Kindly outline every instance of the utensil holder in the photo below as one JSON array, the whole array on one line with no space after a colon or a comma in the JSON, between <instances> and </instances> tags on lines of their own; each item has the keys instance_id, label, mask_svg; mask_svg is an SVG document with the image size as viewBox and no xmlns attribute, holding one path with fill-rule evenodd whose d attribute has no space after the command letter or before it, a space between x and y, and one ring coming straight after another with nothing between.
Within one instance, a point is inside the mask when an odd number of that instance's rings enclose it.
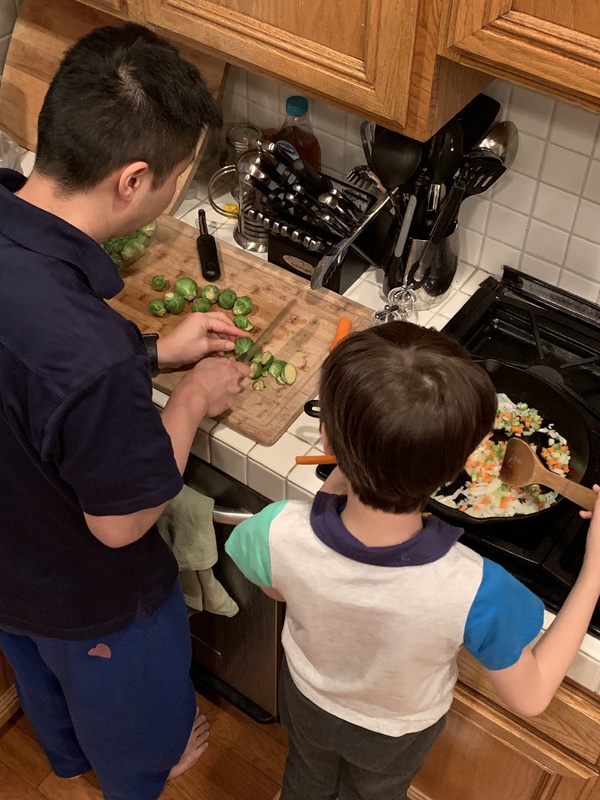
<instances>
[{"instance_id":1,"label":"utensil holder","mask_svg":"<svg viewBox=\"0 0 600 800\"><path fill-rule=\"evenodd\" d=\"M427 276L421 285L413 289L416 297L415 306L416 310L423 310L431 308L442 302L448 294L457 270L459 249L458 230L456 226L452 233L444 238L437 249L431 262ZM414 265L420 259L429 240L413 238L409 236L402 254L399 258L392 258L384 276L384 291L386 295L393 289L402 286L409 286L408 278ZM416 278L420 277L417 270Z\"/></svg>"}]
</instances>

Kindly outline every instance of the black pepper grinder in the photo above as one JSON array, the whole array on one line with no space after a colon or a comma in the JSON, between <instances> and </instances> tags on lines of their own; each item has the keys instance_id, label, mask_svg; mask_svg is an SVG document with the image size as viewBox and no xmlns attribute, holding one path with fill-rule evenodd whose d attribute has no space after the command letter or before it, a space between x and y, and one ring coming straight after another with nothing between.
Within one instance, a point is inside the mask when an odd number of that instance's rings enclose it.
<instances>
[{"instance_id":1,"label":"black pepper grinder","mask_svg":"<svg viewBox=\"0 0 600 800\"><path fill-rule=\"evenodd\" d=\"M204 279L212 283L221 277L221 273L215 239L212 235L208 233L205 213L203 209L198 209L198 223L200 235L197 238L197 247L200 263L202 275Z\"/></svg>"}]
</instances>

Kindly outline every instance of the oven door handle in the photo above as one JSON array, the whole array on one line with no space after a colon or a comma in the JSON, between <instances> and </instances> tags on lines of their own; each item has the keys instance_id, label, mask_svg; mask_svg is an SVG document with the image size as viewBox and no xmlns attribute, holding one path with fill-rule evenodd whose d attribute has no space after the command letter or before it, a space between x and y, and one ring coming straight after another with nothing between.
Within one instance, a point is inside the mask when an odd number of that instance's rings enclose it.
<instances>
[{"instance_id":1,"label":"oven door handle","mask_svg":"<svg viewBox=\"0 0 600 800\"><path fill-rule=\"evenodd\" d=\"M234 526L254 516L253 513L240 509L232 509L215 505L213 512L213 522L227 525Z\"/></svg>"}]
</instances>

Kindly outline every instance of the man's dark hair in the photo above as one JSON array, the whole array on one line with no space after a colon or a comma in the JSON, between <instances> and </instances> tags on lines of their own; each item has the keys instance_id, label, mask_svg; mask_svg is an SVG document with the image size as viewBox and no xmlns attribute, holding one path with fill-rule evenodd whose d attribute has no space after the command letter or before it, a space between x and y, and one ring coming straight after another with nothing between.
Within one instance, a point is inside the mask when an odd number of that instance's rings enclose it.
<instances>
[{"instance_id":1,"label":"man's dark hair","mask_svg":"<svg viewBox=\"0 0 600 800\"><path fill-rule=\"evenodd\" d=\"M487 373L472 361L467 351L456 341L444 334L405 322L392 322L352 334L342 341L327 358L322 369L319 399L321 421L339 465L359 499L368 506L391 513L408 513L423 509L429 496L439 487L457 476L471 453L492 428L496 411L496 392Z\"/></svg>"},{"instance_id":2,"label":"man's dark hair","mask_svg":"<svg viewBox=\"0 0 600 800\"><path fill-rule=\"evenodd\" d=\"M221 112L197 69L182 57L169 42L143 26L128 23L121 26L97 28L83 37L68 50L51 82L39 117L36 168L43 175L56 181L65 192L87 191L122 166L138 160L147 162L153 174L153 186L159 187L176 166L193 153L204 127L222 124Z\"/></svg>"}]
</instances>

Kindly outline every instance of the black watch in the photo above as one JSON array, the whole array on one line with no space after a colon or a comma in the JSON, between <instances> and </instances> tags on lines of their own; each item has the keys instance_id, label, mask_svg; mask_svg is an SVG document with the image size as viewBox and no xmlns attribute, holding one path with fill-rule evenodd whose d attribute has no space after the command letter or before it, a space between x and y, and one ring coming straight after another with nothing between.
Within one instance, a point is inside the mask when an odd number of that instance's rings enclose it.
<instances>
[{"instance_id":1,"label":"black watch","mask_svg":"<svg viewBox=\"0 0 600 800\"><path fill-rule=\"evenodd\" d=\"M149 334L144 334L142 338L146 347L152 377L158 375L160 371L158 362L157 341L160 336L156 333L151 333Z\"/></svg>"}]
</instances>

